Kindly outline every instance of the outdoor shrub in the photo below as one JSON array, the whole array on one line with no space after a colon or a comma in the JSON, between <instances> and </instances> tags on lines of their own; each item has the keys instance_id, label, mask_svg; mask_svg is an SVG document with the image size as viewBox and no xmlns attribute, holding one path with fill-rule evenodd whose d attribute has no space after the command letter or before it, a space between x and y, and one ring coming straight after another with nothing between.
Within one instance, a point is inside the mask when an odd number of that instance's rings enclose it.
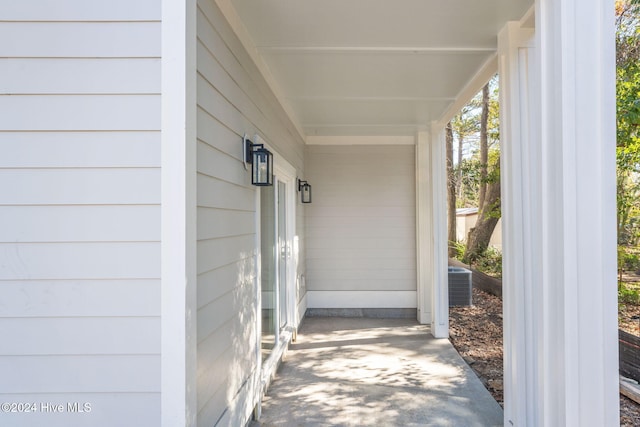
<instances>
[{"instance_id":1,"label":"outdoor shrub","mask_svg":"<svg viewBox=\"0 0 640 427\"><path fill-rule=\"evenodd\" d=\"M618 266L619 270L626 271L636 271L640 270L640 258L637 253L633 252L630 248L619 246L618 249Z\"/></svg>"},{"instance_id":2,"label":"outdoor shrub","mask_svg":"<svg viewBox=\"0 0 640 427\"><path fill-rule=\"evenodd\" d=\"M493 247L489 247L477 257L474 264L477 269L487 274L498 278L502 277L502 255L501 251Z\"/></svg>"},{"instance_id":3,"label":"outdoor shrub","mask_svg":"<svg viewBox=\"0 0 640 427\"><path fill-rule=\"evenodd\" d=\"M640 295L637 290L628 288L626 285L622 284L619 288L618 293L619 303L623 303L636 305L640 304Z\"/></svg>"},{"instance_id":4,"label":"outdoor shrub","mask_svg":"<svg viewBox=\"0 0 640 427\"><path fill-rule=\"evenodd\" d=\"M466 247L464 242L456 241L455 242L451 241L449 243L450 247L454 249L455 253L455 258L459 260L463 260Z\"/></svg>"}]
</instances>

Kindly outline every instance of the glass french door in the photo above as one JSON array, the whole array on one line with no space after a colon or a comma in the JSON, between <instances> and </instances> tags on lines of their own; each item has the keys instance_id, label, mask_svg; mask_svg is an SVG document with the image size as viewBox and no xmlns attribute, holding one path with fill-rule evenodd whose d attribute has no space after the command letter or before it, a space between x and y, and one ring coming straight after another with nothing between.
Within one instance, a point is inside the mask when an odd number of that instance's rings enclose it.
<instances>
[{"instance_id":1,"label":"glass french door","mask_svg":"<svg viewBox=\"0 0 640 427\"><path fill-rule=\"evenodd\" d=\"M287 225L287 183L275 178L273 186L262 187L260 191L261 227L260 233L261 241L262 328L261 345L263 361L268 358L272 350L278 343L280 333L286 326L289 320L287 313L288 308L287 303L287 277L289 269L290 252Z\"/></svg>"}]
</instances>

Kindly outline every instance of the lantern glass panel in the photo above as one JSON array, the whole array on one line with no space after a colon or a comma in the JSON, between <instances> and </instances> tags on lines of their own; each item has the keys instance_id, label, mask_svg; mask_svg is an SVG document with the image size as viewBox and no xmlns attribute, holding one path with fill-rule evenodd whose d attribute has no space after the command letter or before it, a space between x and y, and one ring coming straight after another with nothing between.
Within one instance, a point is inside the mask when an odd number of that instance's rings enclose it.
<instances>
[{"instance_id":1,"label":"lantern glass panel","mask_svg":"<svg viewBox=\"0 0 640 427\"><path fill-rule=\"evenodd\" d=\"M252 184L260 186L269 186L273 184L273 158L271 153L267 150L263 148L259 148L253 151L252 171Z\"/></svg>"},{"instance_id":2,"label":"lantern glass panel","mask_svg":"<svg viewBox=\"0 0 640 427\"><path fill-rule=\"evenodd\" d=\"M309 184L303 184L301 190L301 202L304 203L311 203L312 198L311 197L311 185Z\"/></svg>"}]
</instances>

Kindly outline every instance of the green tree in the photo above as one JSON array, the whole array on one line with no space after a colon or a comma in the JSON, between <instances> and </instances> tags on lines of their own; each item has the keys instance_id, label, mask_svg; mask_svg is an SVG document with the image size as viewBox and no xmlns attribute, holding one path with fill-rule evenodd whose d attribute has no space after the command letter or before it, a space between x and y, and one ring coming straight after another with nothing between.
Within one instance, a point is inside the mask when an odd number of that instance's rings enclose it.
<instances>
[{"instance_id":1,"label":"green tree","mask_svg":"<svg viewBox=\"0 0 640 427\"><path fill-rule=\"evenodd\" d=\"M469 232L465 252L466 261L473 262L486 251L491 237L501 215L500 181L499 162L499 153L495 148L490 162L489 128L490 106L491 102L490 95L490 83L486 83L482 91L482 96L480 120L479 169L478 216L476 224Z\"/></svg>"},{"instance_id":2,"label":"green tree","mask_svg":"<svg viewBox=\"0 0 640 427\"><path fill-rule=\"evenodd\" d=\"M640 9L638 1L616 1L616 52L617 74L616 96L617 104L617 197L618 219L618 243L624 245L637 245L640 234L640 206L638 202L640 198L640 79Z\"/></svg>"}]
</instances>

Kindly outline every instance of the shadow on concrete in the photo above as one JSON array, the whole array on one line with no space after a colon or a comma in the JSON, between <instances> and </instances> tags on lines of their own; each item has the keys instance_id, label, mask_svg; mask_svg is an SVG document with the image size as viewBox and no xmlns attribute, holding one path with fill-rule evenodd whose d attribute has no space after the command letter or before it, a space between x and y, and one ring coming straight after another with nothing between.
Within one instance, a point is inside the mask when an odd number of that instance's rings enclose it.
<instances>
[{"instance_id":1,"label":"shadow on concrete","mask_svg":"<svg viewBox=\"0 0 640 427\"><path fill-rule=\"evenodd\" d=\"M307 318L300 330L297 342L293 344L263 402L261 419L252 426L491 426L502 425L502 410L447 340L431 338L428 327L404 319L322 318Z\"/></svg>"}]
</instances>

